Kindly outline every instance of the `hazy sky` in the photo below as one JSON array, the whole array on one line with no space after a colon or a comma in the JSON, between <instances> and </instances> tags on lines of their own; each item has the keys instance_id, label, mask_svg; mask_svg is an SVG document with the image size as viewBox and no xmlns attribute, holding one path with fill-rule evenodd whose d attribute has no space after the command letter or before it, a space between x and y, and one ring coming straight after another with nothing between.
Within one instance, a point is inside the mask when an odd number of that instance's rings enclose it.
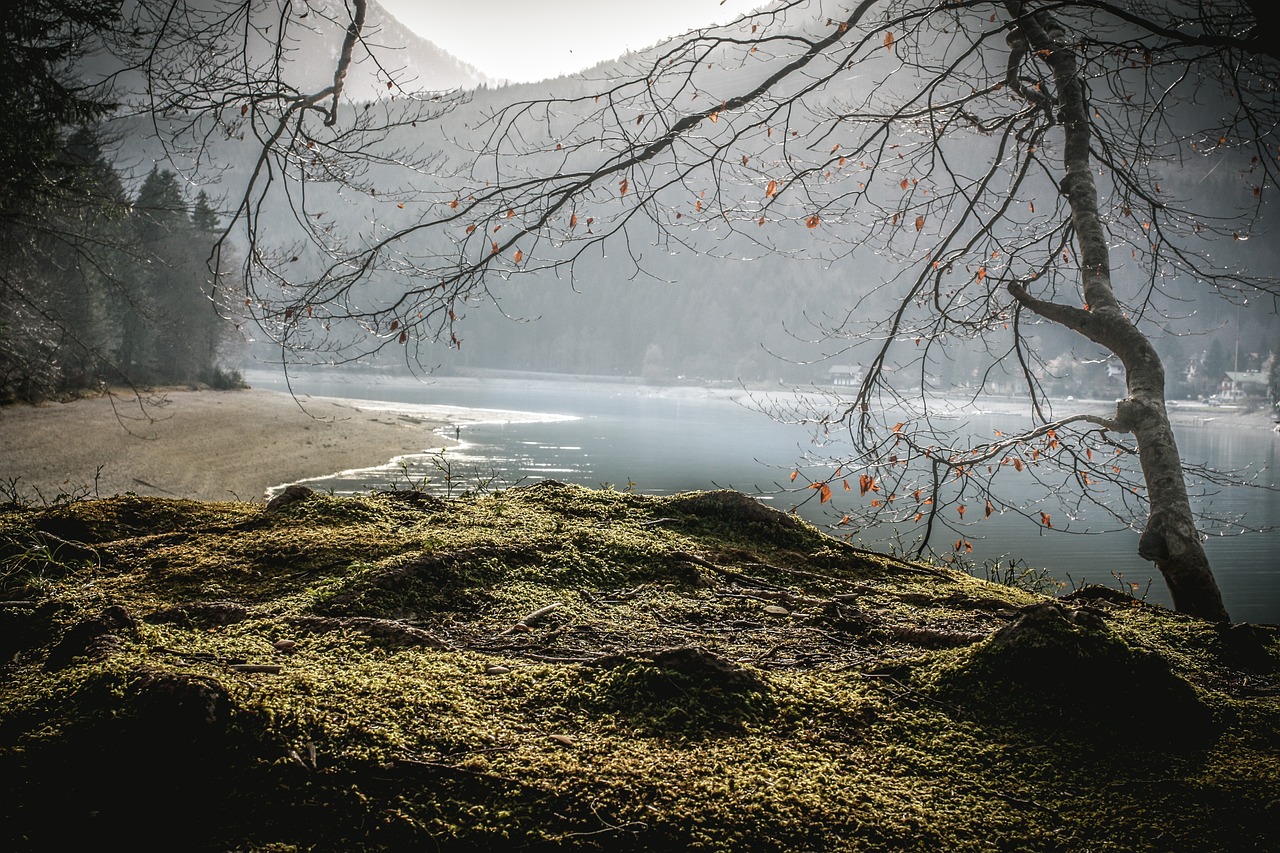
<instances>
[{"instance_id":1,"label":"hazy sky","mask_svg":"<svg viewBox=\"0 0 1280 853\"><path fill-rule=\"evenodd\" d=\"M493 78L525 82L571 73L630 51L647 47L668 36L713 23L723 23L766 3L766 0L379 0L380 4L410 29Z\"/></svg>"}]
</instances>

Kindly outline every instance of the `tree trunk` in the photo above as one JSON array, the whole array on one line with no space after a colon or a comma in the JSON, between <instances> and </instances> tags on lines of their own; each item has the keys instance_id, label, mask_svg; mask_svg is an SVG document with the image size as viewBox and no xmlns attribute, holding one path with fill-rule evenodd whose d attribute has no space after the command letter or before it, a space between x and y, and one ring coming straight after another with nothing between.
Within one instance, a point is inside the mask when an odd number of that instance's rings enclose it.
<instances>
[{"instance_id":1,"label":"tree trunk","mask_svg":"<svg viewBox=\"0 0 1280 853\"><path fill-rule=\"evenodd\" d=\"M1078 308L1036 298L1015 282L1008 289L1021 305L1052 321L1066 325L1107 348L1125 364L1128 397L1117 406L1116 426L1135 435L1151 512L1139 543L1139 555L1154 562L1170 588L1175 610L1215 621L1229 620L1203 547L1188 498L1180 457L1165 404L1163 364L1151 343L1127 318L1112 289L1106 236L1101 224L1096 186L1091 172L1089 115L1077 59L1063 29L1049 13L1030 10L1022 0L1008 0L1006 5L1017 27L1011 35L1011 74L1031 50L1050 66L1057 95L1055 105L1064 135L1064 171L1060 189L1067 198L1078 245L1085 307Z\"/></svg>"}]
</instances>

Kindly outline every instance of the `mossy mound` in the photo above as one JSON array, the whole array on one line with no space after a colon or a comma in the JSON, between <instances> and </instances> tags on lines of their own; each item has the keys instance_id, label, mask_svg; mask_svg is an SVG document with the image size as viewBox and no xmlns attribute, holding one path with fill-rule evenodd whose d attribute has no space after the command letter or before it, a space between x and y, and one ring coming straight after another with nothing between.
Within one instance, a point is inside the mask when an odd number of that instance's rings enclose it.
<instances>
[{"instance_id":1,"label":"mossy mound","mask_svg":"<svg viewBox=\"0 0 1280 853\"><path fill-rule=\"evenodd\" d=\"M1196 747L1212 735L1212 715L1188 682L1174 673L1165 658L1123 642L1108 626L1101 610L1072 609L1055 602L1043 602L1021 609L1018 618L935 672L936 694L940 700L960 704L987 717L1021 727L1089 733L1089 741L1107 744L1106 734L1116 730L1145 730L1145 742L1154 749L1174 749Z\"/></svg>"},{"instance_id":2,"label":"mossy mound","mask_svg":"<svg viewBox=\"0 0 1280 853\"><path fill-rule=\"evenodd\" d=\"M407 491L344 499L300 492L272 507L122 497L49 509L0 507L0 843L9 849L69 850L117 836L142 849L231 850L749 849L754 850L1266 850L1280 845L1280 640L1272 626L1215 626L1118 597L1095 595L1060 602L862 550L732 491L653 497L546 483L450 502Z\"/></svg>"}]
</instances>

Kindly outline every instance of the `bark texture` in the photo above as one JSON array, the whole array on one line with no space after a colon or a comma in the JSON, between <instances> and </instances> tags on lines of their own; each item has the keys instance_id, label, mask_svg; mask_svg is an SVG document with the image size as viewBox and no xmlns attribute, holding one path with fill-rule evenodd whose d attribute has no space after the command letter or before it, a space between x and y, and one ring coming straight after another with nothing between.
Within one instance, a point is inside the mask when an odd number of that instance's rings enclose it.
<instances>
[{"instance_id":1,"label":"bark texture","mask_svg":"<svg viewBox=\"0 0 1280 853\"><path fill-rule=\"evenodd\" d=\"M1050 14L1018 0L1005 3L1016 26L1011 36L1011 69L1033 50L1051 69L1056 95L1056 118L1064 134L1064 176L1059 187L1069 202L1078 249L1085 306L1080 308L1033 297L1021 284L1010 284L1009 291L1023 307L1074 330L1111 350L1126 368L1127 398L1118 405L1116 422L1135 436L1151 511L1139 544L1139 556L1152 561L1163 575L1178 611L1216 621L1230 620L1202 546L1185 485L1181 460L1165 405L1163 364L1150 341L1126 316L1114 294L1107 241L1100 217L1096 185L1091 170L1089 114L1078 60L1065 31Z\"/></svg>"}]
</instances>

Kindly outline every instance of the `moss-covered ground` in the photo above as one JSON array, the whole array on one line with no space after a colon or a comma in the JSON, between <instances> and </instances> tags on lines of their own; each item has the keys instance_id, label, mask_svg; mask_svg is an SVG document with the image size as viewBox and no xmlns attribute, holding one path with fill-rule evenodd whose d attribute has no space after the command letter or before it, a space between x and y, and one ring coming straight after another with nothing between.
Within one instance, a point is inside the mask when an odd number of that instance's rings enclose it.
<instances>
[{"instance_id":1,"label":"moss-covered ground","mask_svg":"<svg viewBox=\"0 0 1280 853\"><path fill-rule=\"evenodd\" d=\"M864 551L730 491L651 497L548 483L450 502L407 491L344 499L308 493L275 507L120 497L48 508L0 507L0 848L82 850L114 838L133 850L501 850L506 849L1247 851L1280 849L1280 639L1274 626L1212 626L1094 588L1057 600Z\"/></svg>"}]
</instances>

